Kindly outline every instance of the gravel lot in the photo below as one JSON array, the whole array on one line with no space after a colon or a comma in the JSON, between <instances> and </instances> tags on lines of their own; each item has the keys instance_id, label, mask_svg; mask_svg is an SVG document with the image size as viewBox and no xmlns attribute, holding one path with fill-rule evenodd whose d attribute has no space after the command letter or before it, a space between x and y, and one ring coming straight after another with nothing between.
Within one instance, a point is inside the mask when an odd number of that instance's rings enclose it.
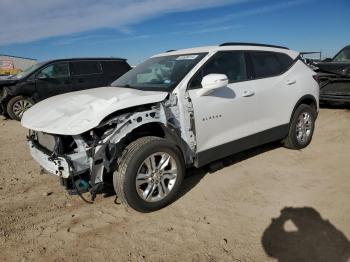
<instances>
[{"instance_id":1,"label":"gravel lot","mask_svg":"<svg viewBox=\"0 0 350 262\"><path fill-rule=\"evenodd\" d=\"M193 170L184 183L184 188L178 200L163 210L149 214L141 214L114 203L115 196L99 195L96 202L92 205L84 203L77 197L70 197L60 186L56 177L42 174L39 167L29 155L25 140L26 130L17 122L0 118L0 261L277 261L350 261L350 182L350 111L346 109L322 109L318 119L314 139L309 147L301 151L291 151L274 144L264 146L236 155L225 160L225 167L215 172L208 172L208 168Z\"/></svg>"}]
</instances>

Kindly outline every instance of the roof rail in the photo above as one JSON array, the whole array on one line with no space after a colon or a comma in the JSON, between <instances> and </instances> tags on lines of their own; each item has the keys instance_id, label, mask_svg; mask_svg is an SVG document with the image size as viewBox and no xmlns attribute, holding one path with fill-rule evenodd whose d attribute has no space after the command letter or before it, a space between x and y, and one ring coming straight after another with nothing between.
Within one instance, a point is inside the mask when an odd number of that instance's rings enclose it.
<instances>
[{"instance_id":1,"label":"roof rail","mask_svg":"<svg viewBox=\"0 0 350 262\"><path fill-rule=\"evenodd\" d=\"M167 50L166 53L175 51L177 50Z\"/></svg>"},{"instance_id":2,"label":"roof rail","mask_svg":"<svg viewBox=\"0 0 350 262\"><path fill-rule=\"evenodd\" d=\"M285 49L289 50L289 48L281 46L265 44L253 43L236 42L228 42L226 43L221 44L218 46L256 46L267 47L278 48Z\"/></svg>"}]
</instances>

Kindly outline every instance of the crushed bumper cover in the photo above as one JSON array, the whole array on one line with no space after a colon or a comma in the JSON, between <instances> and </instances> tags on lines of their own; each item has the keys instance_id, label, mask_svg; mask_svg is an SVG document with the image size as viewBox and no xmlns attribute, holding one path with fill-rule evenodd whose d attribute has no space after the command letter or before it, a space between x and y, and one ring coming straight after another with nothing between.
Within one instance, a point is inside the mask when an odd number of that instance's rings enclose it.
<instances>
[{"instance_id":1,"label":"crushed bumper cover","mask_svg":"<svg viewBox=\"0 0 350 262\"><path fill-rule=\"evenodd\" d=\"M34 160L38 162L42 168L51 174L65 178L69 177L71 172L71 168L69 164L66 159L60 157L54 158L56 159L51 159L51 157L43 152L34 145L33 142L29 142L29 144L30 152Z\"/></svg>"},{"instance_id":2,"label":"crushed bumper cover","mask_svg":"<svg viewBox=\"0 0 350 262\"><path fill-rule=\"evenodd\" d=\"M34 141L29 141L29 146L30 152L35 161L37 161L41 166L44 169L51 174L56 175L62 178L68 178L72 175L73 176L81 174L89 170L90 166L87 158L85 152L81 152L68 155L64 157L59 157L52 158L50 154L46 153L45 150L41 150L41 149Z\"/></svg>"}]
</instances>

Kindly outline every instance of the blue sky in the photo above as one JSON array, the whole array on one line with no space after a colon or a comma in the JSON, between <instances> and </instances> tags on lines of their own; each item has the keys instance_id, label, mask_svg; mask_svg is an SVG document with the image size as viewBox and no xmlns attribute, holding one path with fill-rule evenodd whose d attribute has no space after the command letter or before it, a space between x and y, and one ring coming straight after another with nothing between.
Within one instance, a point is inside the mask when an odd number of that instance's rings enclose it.
<instances>
[{"instance_id":1,"label":"blue sky","mask_svg":"<svg viewBox=\"0 0 350 262\"><path fill-rule=\"evenodd\" d=\"M0 53L35 58L39 60L66 57L99 56L127 58L131 64L137 64L152 55L166 50L217 44L229 41L280 44L299 51L322 51L325 56L332 56L345 45L350 44L350 0L323 1L319 0L292 0L288 1L266 0L99 0L79 0L75 1L65 0L1 0L0 10L10 10L0 15Z\"/></svg>"}]
</instances>

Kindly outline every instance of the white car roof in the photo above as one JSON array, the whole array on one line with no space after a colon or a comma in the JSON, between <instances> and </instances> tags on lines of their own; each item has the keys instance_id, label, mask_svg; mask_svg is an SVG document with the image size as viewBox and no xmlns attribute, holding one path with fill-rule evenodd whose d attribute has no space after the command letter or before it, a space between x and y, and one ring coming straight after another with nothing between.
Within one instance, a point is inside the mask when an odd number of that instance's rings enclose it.
<instances>
[{"instance_id":1,"label":"white car roof","mask_svg":"<svg viewBox=\"0 0 350 262\"><path fill-rule=\"evenodd\" d=\"M294 59L299 56L299 52L280 47L274 47L254 45L226 45L224 46L207 46L191 48L178 50L170 51L153 56L153 57L157 57L173 55L184 55L196 53L208 53L222 51L238 50L242 50L249 51L247 50L258 51L270 51L284 53L288 55Z\"/></svg>"}]
</instances>

